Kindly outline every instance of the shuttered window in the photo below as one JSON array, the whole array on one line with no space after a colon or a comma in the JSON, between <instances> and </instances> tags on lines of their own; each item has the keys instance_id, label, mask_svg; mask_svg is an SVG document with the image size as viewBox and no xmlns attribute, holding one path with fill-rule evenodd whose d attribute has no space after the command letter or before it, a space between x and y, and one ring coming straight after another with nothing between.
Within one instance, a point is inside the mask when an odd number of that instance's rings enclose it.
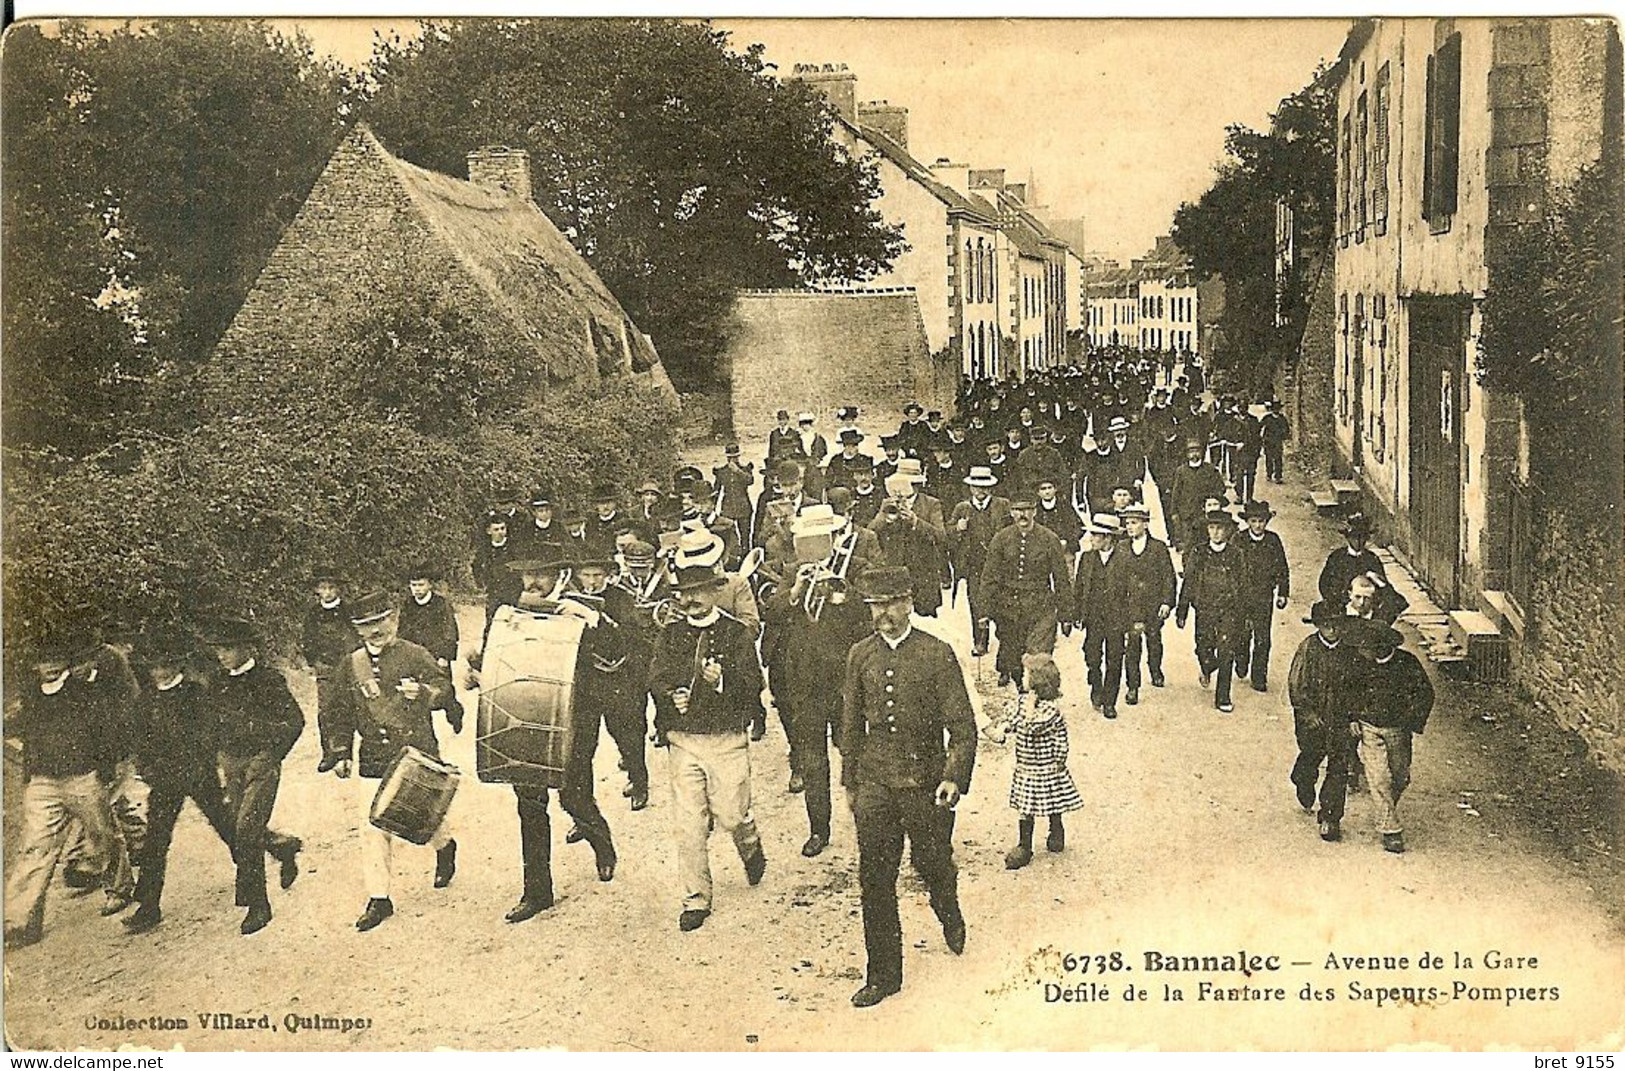
<instances>
[{"instance_id":1,"label":"shuttered window","mask_svg":"<svg viewBox=\"0 0 1625 1071\"><path fill-rule=\"evenodd\" d=\"M1424 159L1423 216L1436 229L1446 229L1458 205L1461 64L1461 34L1451 33L1427 61L1426 142Z\"/></svg>"},{"instance_id":2,"label":"shuttered window","mask_svg":"<svg viewBox=\"0 0 1625 1071\"><path fill-rule=\"evenodd\" d=\"M1390 65L1385 63L1379 71L1374 88L1372 179L1372 212L1375 235L1386 235L1389 198L1388 178L1390 97L1391 92Z\"/></svg>"}]
</instances>

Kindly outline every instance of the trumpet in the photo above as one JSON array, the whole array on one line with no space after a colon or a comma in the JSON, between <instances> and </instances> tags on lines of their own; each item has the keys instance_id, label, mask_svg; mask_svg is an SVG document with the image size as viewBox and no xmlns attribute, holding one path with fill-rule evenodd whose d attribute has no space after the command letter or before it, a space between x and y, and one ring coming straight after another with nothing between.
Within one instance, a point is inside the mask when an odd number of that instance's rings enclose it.
<instances>
[{"instance_id":1,"label":"trumpet","mask_svg":"<svg viewBox=\"0 0 1625 1071\"><path fill-rule=\"evenodd\" d=\"M847 591L847 577L856 547L856 531L851 531L836 541L827 560L803 564L798 571L797 584L805 582L806 588L802 603L804 611L812 622L817 623L831 595Z\"/></svg>"}]
</instances>

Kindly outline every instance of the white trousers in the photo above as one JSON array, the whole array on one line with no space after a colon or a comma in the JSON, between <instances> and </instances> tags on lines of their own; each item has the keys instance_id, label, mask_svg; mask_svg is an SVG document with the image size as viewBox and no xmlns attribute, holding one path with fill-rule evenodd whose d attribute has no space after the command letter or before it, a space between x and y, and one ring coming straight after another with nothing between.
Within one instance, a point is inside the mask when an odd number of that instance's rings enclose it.
<instances>
[{"instance_id":1,"label":"white trousers","mask_svg":"<svg viewBox=\"0 0 1625 1071\"><path fill-rule=\"evenodd\" d=\"M398 838L372 824L370 818L372 804L381 783L379 779L358 777L354 779L357 785L356 801L359 807L363 881L368 899L389 898L392 878L393 846ZM451 840L451 816L449 813L427 846L439 850ZM414 850L416 845L401 841Z\"/></svg>"}]
</instances>

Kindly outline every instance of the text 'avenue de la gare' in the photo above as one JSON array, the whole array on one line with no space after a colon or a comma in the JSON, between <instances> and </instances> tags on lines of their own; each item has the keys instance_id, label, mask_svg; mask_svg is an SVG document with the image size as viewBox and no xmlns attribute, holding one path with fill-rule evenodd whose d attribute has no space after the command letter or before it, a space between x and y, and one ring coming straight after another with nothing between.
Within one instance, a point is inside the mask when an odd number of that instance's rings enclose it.
<instances>
[{"instance_id":1,"label":"text 'avenue de la gare'","mask_svg":"<svg viewBox=\"0 0 1625 1071\"><path fill-rule=\"evenodd\" d=\"M1342 999L1382 1006L1442 1005L1455 1001L1499 1003L1507 1006L1532 1002L1552 1002L1561 999L1559 986L1495 985L1462 978L1442 979L1426 984L1372 984L1363 978L1340 979L1345 988L1322 988L1313 980L1294 990L1267 976L1296 968L1332 973L1461 970L1506 972L1539 970L1540 957L1490 949L1478 956L1462 952L1403 954L1345 954L1330 950L1319 960L1285 960L1278 954L1258 954L1242 949L1232 953L1193 955L1147 950L1140 955L1141 970L1161 974L1240 974L1244 981L1195 979L1192 984L1165 983L1149 988L1131 983L1116 989L1105 980L1086 979L1074 982L1041 981L1044 1002L1054 1004L1163 1001L1232 1002L1328 1002ZM1107 953L1065 953L1060 960L1064 974L1100 975L1134 971L1130 957L1119 951Z\"/></svg>"}]
</instances>

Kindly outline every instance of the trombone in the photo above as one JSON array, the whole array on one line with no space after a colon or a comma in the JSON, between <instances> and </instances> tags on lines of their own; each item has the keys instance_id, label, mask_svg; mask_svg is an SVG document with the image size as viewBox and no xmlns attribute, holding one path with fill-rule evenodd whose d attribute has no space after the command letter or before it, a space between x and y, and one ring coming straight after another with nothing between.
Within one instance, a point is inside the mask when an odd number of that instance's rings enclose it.
<instances>
[{"instance_id":1,"label":"trombone","mask_svg":"<svg viewBox=\"0 0 1625 1071\"><path fill-rule=\"evenodd\" d=\"M810 621L817 623L831 594L846 591L847 577L857 544L857 534L854 529L838 539L825 561L805 563L801 568L799 579L806 578L806 590L802 602L803 609Z\"/></svg>"}]
</instances>

